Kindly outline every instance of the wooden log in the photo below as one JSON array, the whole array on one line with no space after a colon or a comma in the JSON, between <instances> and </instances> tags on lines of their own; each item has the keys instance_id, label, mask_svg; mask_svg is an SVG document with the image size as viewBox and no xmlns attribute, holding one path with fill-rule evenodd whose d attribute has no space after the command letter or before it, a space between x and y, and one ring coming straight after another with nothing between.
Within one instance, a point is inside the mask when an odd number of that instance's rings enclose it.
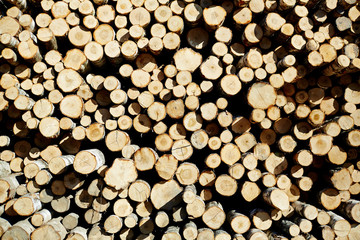
<instances>
[{"instance_id":1,"label":"wooden log","mask_svg":"<svg viewBox=\"0 0 360 240\"><path fill-rule=\"evenodd\" d=\"M12 174L12 175L4 177L3 176L0 180L0 183L2 187L0 202L3 203L4 203L10 199L14 198L16 193L16 189L19 185L19 183L17 179L22 174Z\"/></svg>"},{"instance_id":2,"label":"wooden log","mask_svg":"<svg viewBox=\"0 0 360 240\"><path fill-rule=\"evenodd\" d=\"M332 137L328 135L324 134L319 134L310 138L310 148L313 154L318 155L323 155L327 154L330 150L332 146Z\"/></svg>"},{"instance_id":3,"label":"wooden log","mask_svg":"<svg viewBox=\"0 0 360 240\"><path fill-rule=\"evenodd\" d=\"M183 189L175 180L168 180L168 181L156 183L152 188L150 198L152 203L156 209L166 209L164 210L170 209L175 205L181 200L181 193Z\"/></svg>"},{"instance_id":4,"label":"wooden log","mask_svg":"<svg viewBox=\"0 0 360 240\"><path fill-rule=\"evenodd\" d=\"M64 227L61 223L60 220L62 218L57 218L49 221L49 222L42 226L34 230L31 234L31 239L41 239L47 236L49 236L53 237L57 239L64 239L67 233L66 229Z\"/></svg>"},{"instance_id":5,"label":"wooden log","mask_svg":"<svg viewBox=\"0 0 360 240\"><path fill-rule=\"evenodd\" d=\"M155 165L155 168L157 172L160 177L166 180L170 180L174 175L178 165L178 161L173 155L169 154L163 154L158 160Z\"/></svg>"},{"instance_id":6,"label":"wooden log","mask_svg":"<svg viewBox=\"0 0 360 240\"><path fill-rule=\"evenodd\" d=\"M342 217L338 215L331 211L329 211L328 214L329 214L331 219L329 224L332 228L337 236L341 237L343 236L347 236L351 229L351 226L349 222Z\"/></svg>"},{"instance_id":7,"label":"wooden log","mask_svg":"<svg viewBox=\"0 0 360 240\"><path fill-rule=\"evenodd\" d=\"M225 9L223 7L219 6L209 6L203 10L203 17L206 25L208 29L214 30L220 27L223 23L227 14ZM215 18L212 16L216 16Z\"/></svg>"},{"instance_id":8,"label":"wooden log","mask_svg":"<svg viewBox=\"0 0 360 240\"><path fill-rule=\"evenodd\" d=\"M359 222L359 220L358 211L356 210L359 206L359 202L357 200L351 199L341 204L340 209L341 213L346 214L344 215L351 219L357 222Z\"/></svg>"},{"instance_id":9,"label":"wooden log","mask_svg":"<svg viewBox=\"0 0 360 240\"><path fill-rule=\"evenodd\" d=\"M76 154L73 162L74 170L82 174L88 174L99 169L105 162L104 154L99 150L97 149L91 149L87 150L84 150Z\"/></svg>"},{"instance_id":10,"label":"wooden log","mask_svg":"<svg viewBox=\"0 0 360 240\"><path fill-rule=\"evenodd\" d=\"M250 229L251 224L250 220L246 215L239 213L234 210L231 210L227 215L227 222L228 220L230 224L232 228L232 229L235 233L242 234L246 232Z\"/></svg>"},{"instance_id":11,"label":"wooden log","mask_svg":"<svg viewBox=\"0 0 360 240\"><path fill-rule=\"evenodd\" d=\"M169 223L169 218L166 212L162 211L159 211L156 216L155 218L155 222L156 226L161 227L159 228L163 228L166 227Z\"/></svg>"},{"instance_id":12,"label":"wooden log","mask_svg":"<svg viewBox=\"0 0 360 240\"><path fill-rule=\"evenodd\" d=\"M297 213L298 213L302 216L309 220L313 220L317 218L318 216L318 210L313 206L309 204L303 203L305 202L295 201L297 202L293 202L292 205Z\"/></svg>"},{"instance_id":13,"label":"wooden log","mask_svg":"<svg viewBox=\"0 0 360 240\"><path fill-rule=\"evenodd\" d=\"M288 209L289 205L289 203L288 196L281 190L274 187L266 189L263 193L263 199L269 204L276 208L281 209L279 210L284 210Z\"/></svg>"},{"instance_id":14,"label":"wooden log","mask_svg":"<svg viewBox=\"0 0 360 240\"><path fill-rule=\"evenodd\" d=\"M202 61L202 58L200 54L196 52L189 48L184 48L182 49L181 49L174 54L174 59L176 67L179 70L183 70L192 72L196 70L200 65ZM192 61L191 62L187 59L192 59Z\"/></svg>"},{"instance_id":15,"label":"wooden log","mask_svg":"<svg viewBox=\"0 0 360 240\"><path fill-rule=\"evenodd\" d=\"M28 220L28 219L24 220L19 221L8 229L2 236L2 239L6 240L15 239L13 238L24 239L30 239L30 235L35 229Z\"/></svg>"},{"instance_id":16,"label":"wooden log","mask_svg":"<svg viewBox=\"0 0 360 240\"><path fill-rule=\"evenodd\" d=\"M176 174L177 180L183 185L189 185L193 184L198 181L199 176L200 174L198 169L195 164L189 163L183 163L178 166L178 167L175 174Z\"/></svg>"},{"instance_id":17,"label":"wooden log","mask_svg":"<svg viewBox=\"0 0 360 240\"><path fill-rule=\"evenodd\" d=\"M135 167L135 165L133 161L128 159L124 159L116 158L113 163L111 167L106 171L105 175L104 180L109 186L113 187L117 190L126 188L130 183L136 180L137 176L137 171Z\"/></svg>"},{"instance_id":18,"label":"wooden log","mask_svg":"<svg viewBox=\"0 0 360 240\"><path fill-rule=\"evenodd\" d=\"M97 42L93 41L86 43L85 47L84 48L84 53L85 55L92 64L96 67L101 67L105 64L106 60L106 59L104 56L104 51L102 45Z\"/></svg>"},{"instance_id":19,"label":"wooden log","mask_svg":"<svg viewBox=\"0 0 360 240\"><path fill-rule=\"evenodd\" d=\"M202 219L203 221L208 227L212 229L216 229L220 228L223 224L226 218L226 214L225 214L221 205L221 204L218 203L214 201L212 201L206 205L206 208L204 214L202 215ZM216 218L213 217L216 216Z\"/></svg>"},{"instance_id":20,"label":"wooden log","mask_svg":"<svg viewBox=\"0 0 360 240\"><path fill-rule=\"evenodd\" d=\"M319 192L319 200L322 205L325 209L329 210L333 210L340 206L340 202L341 204L341 199L337 190L333 188L326 188Z\"/></svg>"},{"instance_id":21,"label":"wooden log","mask_svg":"<svg viewBox=\"0 0 360 240\"><path fill-rule=\"evenodd\" d=\"M21 216L29 216L41 209L42 205L38 194L27 194L29 195L25 195L17 199L14 204L13 207L17 214L18 214Z\"/></svg>"},{"instance_id":22,"label":"wooden log","mask_svg":"<svg viewBox=\"0 0 360 240\"><path fill-rule=\"evenodd\" d=\"M190 222L185 224L182 234L185 239L188 240L192 239L196 239L197 235L198 235L198 231L197 227L195 223L190 221Z\"/></svg>"}]
</instances>

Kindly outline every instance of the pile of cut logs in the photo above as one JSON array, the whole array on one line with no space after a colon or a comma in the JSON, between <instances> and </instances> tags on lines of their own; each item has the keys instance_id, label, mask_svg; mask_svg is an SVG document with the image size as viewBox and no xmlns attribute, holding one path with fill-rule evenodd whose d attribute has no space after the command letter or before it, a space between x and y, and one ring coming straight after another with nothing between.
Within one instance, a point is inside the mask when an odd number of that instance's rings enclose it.
<instances>
[{"instance_id":1,"label":"pile of cut logs","mask_svg":"<svg viewBox=\"0 0 360 240\"><path fill-rule=\"evenodd\" d=\"M113 239L198 240L360 240L360 226L360 4L357 0L57 0L0 0L0 43L0 240L109 240Z\"/></svg>"}]
</instances>

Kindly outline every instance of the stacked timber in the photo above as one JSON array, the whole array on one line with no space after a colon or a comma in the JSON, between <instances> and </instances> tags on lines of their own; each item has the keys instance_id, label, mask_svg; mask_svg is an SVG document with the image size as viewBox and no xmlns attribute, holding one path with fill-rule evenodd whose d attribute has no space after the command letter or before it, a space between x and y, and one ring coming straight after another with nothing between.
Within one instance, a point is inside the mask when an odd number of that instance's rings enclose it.
<instances>
[{"instance_id":1,"label":"stacked timber","mask_svg":"<svg viewBox=\"0 0 360 240\"><path fill-rule=\"evenodd\" d=\"M88 239L235 240L285 239L298 240L360 240L360 77L360 2L355 0L137 0L38 0L7 0L0 2L0 185L0 240Z\"/></svg>"}]
</instances>

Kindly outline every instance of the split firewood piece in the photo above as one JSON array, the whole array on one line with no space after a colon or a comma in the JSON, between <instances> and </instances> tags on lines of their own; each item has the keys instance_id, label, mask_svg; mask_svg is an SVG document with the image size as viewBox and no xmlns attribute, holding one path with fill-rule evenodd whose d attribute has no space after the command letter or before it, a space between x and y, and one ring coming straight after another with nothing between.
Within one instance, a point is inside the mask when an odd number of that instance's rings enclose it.
<instances>
[{"instance_id":1,"label":"split firewood piece","mask_svg":"<svg viewBox=\"0 0 360 240\"><path fill-rule=\"evenodd\" d=\"M177 205L181 200L181 194L183 190L183 188L174 180L167 180L169 181L165 181L157 183L152 187L150 198L153 205L156 209L161 209L168 210L172 209L172 207Z\"/></svg>"},{"instance_id":2,"label":"split firewood piece","mask_svg":"<svg viewBox=\"0 0 360 240\"><path fill-rule=\"evenodd\" d=\"M21 197L16 200L13 206L13 208L16 212L18 214L21 216L29 216L31 215L42 208L42 204L39 197L39 194L28 194Z\"/></svg>"},{"instance_id":3,"label":"split firewood piece","mask_svg":"<svg viewBox=\"0 0 360 240\"><path fill-rule=\"evenodd\" d=\"M221 204L217 202L213 201L206 205L206 209L202 217L203 222L210 228L215 230L220 228L223 224L225 222L226 216L226 215Z\"/></svg>"},{"instance_id":4,"label":"split firewood piece","mask_svg":"<svg viewBox=\"0 0 360 240\"><path fill-rule=\"evenodd\" d=\"M176 68L181 71L188 71L193 72L199 67L202 62L202 56L200 53L196 52L189 48L184 48L177 51L174 55L174 59Z\"/></svg>"},{"instance_id":5,"label":"split firewood piece","mask_svg":"<svg viewBox=\"0 0 360 240\"><path fill-rule=\"evenodd\" d=\"M67 234L67 232L65 228L61 223L61 217L59 217L51 220L45 224L38 228L34 230L31 234L31 238L32 240L43 239L49 237L53 239L64 239Z\"/></svg>"},{"instance_id":6,"label":"split firewood piece","mask_svg":"<svg viewBox=\"0 0 360 240\"><path fill-rule=\"evenodd\" d=\"M235 194L237 190L237 183L235 179L230 176L226 174L221 174L223 175L218 176L215 182L215 188L218 193L224 196L231 196Z\"/></svg>"},{"instance_id":7,"label":"split firewood piece","mask_svg":"<svg viewBox=\"0 0 360 240\"><path fill-rule=\"evenodd\" d=\"M31 224L28 219L23 220L19 221L12 226L8 228L8 230L2 235L2 239L6 240L19 239L30 239L30 235L35 229Z\"/></svg>"},{"instance_id":8,"label":"split firewood piece","mask_svg":"<svg viewBox=\"0 0 360 240\"><path fill-rule=\"evenodd\" d=\"M209 29L214 30L220 27L223 23L226 17L227 13L225 9L223 7L219 6L211 5L213 6L208 7L203 10L203 17L206 25Z\"/></svg>"},{"instance_id":9,"label":"split firewood piece","mask_svg":"<svg viewBox=\"0 0 360 240\"><path fill-rule=\"evenodd\" d=\"M105 157L103 153L100 150L96 149L88 149L90 150L85 150L81 151L75 155L74 162L73 161L74 170L82 174L88 174L99 169L101 166L105 164Z\"/></svg>"},{"instance_id":10,"label":"split firewood piece","mask_svg":"<svg viewBox=\"0 0 360 240\"><path fill-rule=\"evenodd\" d=\"M246 232L250 229L251 224L250 220L246 215L236 212L236 210L231 210L227 215L227 221L229 222L232 229L232 230L238 234L242 234Z\"/></svg>"},{"instance_id":11,"label":"split firewood piece","mask_svg":"<svg viewBox=\"0 0 360 240\"><path fill-rule=\"evenodd\" d=\"M135 166L134 161L130 160L131 159L116 158L113 163L112 165L105 173L104 181L105 181L107 185L113 187L117 190L124 189L128 187L130 183L134 182L137 178L138 174Z\"/></svg>"},{"instance_id":12,"label":"split firewood piece","mask_svg":"<svg viewBox=\"0 0 360 240\"><path fill-rule=\"evenodd\" d=\"M263 198L265 201L265 202L274 207L283 211L289 208L290 204L289 203L289 199L285 192L275 187L274 187L266 189L263 193Z\"/></svg>"}]
</instances>

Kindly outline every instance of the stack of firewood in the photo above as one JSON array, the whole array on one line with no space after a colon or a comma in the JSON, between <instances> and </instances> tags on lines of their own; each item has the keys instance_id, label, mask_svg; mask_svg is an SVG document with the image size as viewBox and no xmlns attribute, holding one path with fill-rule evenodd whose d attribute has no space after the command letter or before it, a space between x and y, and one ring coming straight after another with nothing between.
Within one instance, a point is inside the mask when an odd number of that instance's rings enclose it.
<instances>
[{"instance_id":1,"label":"stack of firewood","mask_svg":"<svg viewBox=\"0 0 360 240\"><path fill-rule=\"evenodd\" d=\"M198 240L321 240L360 240L360 55L360 2L355 0L111 0L9 0L0 2L0 138L0 240L106 240L111 239Z\"/></svg>"}]
</instances>

